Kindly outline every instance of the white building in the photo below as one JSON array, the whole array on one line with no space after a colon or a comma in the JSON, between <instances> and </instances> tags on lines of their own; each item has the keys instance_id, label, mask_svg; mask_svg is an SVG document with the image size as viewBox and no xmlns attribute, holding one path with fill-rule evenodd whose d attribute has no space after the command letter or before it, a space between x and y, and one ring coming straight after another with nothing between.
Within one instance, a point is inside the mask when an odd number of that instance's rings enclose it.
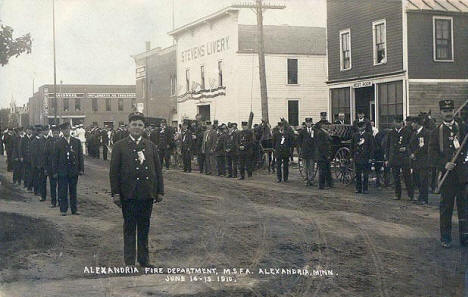
<instances>
[{"instance_id":1,"label":"white building","mask_svg":"<svg viewBox=\"0 0 468 297\"><path fill-rule=\"evenodd\" d=\"M195 119L198 113L205 120L217 120L221 123L247 121L251 110L254 114L254 124L261 121L261 105L256 32L256 26L239 24L239 9L229 7L178 28L169 33L177 41L177 114L173 120ZM282 26L264 26L264 33L269 114L270 123L274 124L282 118L288 119L292 126L302 123L306 117L312 116L314 120L318 120L320 112L328 110L327 68L326 45L326 28L287 26Z\"/></svg>"}]
</instances>

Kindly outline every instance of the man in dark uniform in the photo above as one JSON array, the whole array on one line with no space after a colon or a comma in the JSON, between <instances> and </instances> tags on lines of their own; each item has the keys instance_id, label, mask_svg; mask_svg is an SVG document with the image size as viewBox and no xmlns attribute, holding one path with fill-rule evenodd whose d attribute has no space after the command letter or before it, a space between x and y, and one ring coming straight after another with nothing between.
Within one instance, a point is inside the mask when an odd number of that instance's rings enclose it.
<instances>
[{"instance_id":1,"label":"man in dark uniform","mask_svg":"<svg viewBox=\"0 0 468 297\"><path fill-rule=\"evenodd\" d=\"M226 164L225 160L226 148L226 140L225 123L218 127L217 136L215 147L215 150L217 173L218 176L225 176L226 174Z\"/></svg>"},{"instance_id":2,"label":"man in dark uniform","mask_svg":"<svg viewBox=\"0 0 468 297\"><path fill-rule=\"evenodd\" d=\"M204 133L206 130L206 126L201 124L197 127L195 134L196 132L196 137L195 141L196 145L197 160L199 168L199 172L202 173L204 172L205 155L203 151L203 137Z\"/></svg>"},{"instance_id":3,"label":"man in dark uniform","mask_svg":"<svg viewBox=\"0 0 468 297\"><path fill-rule=\"evenodd\" d=\"M413 181L411 175L410 169L409 146L410 139L412 135L412 131L403 127L403 120L401 116L395 116L393 119L393 123L394 129L388 132L387 137L387 146L385 150L386 158L391 169L395 186L395 200L400 200L402 191L400 174L402 172L408 195L410 200L414 199Z\"/></svg>"},{"instance_id":4,"label":"man in dark uniform","mask_svg":"<svg viewBox=\"0 0 468 297\"><path fill-rule=\"evenodd\" d=\"M31 156L32 178L32 184L33 190L35 195L39 195L40 179L40 157L41 159L40 152L40 146L42 130L42 126L36 124L35 129L35 135L32 140L30 146L31 144Z\"/></svg>"},{"instance_id":5,"label":"man in dark uniform","mask_svg":"<svg viewBox=\"0 0 468 297\"><path fill-rule=\"evenodd\" d=\"M46 201L47 191L47 159L46 144L48 140L49 136L49 128L44 126L41 135L41 137L38 143L38 154L39 162L38 160L39 172L39 182L38 180L39 188L39 193L41 197L40 201Z\"/></svg>"},{"instance_id":6,"label":"man in dark uniform","mask_svg":"<svg viewBox=\"0 0 468 297\"><path fill-rule=\"evenodd\" d=\"M170 132L170 128L169 130L166 123L166 119L161 122L161 127L159 130L159 140L158 145L161 167L163 167L163 163L164 163L167 170L170 168L170 147L172 136Z\"/></svg>"},{"instance_id":7,"label":"man in dark uniform","mask_svg":"<svg viewBox=\"0 0 468 297\"><path fill-rule=\"evenodd\" d=\"M18 128L14 130L14 138L12 138L14 142L13 150L12 155L13 153L13 183L16 184L21 185L21 183L23 176L23 169L21 157L21 148L22 128Z\"/></svg>"},{"instance_id":8,"label":"man in dark uniform","mask_svg":"<svg viewBox=\"0 0 468 297\"><path fill-rule=\"evenodd\" d=\"M313 126L312 118L305 118L305 126L299 133L298 142L300 146L301 150L300 149L301 157L303 162L306 175L306 186L313 186L313 180L315 167L316 147L316 130Z\"/></svg>"},{"instance_id":9,"label":"man in dark uniform","mask_svg":"<svg viewBox=\"0 0 468 297\"><path fill-rule=\"evenodd\" d=\"M242 131L239 132L239 145L238 149L239 153L240 176L239 180L245 180L245 172L247 169L248 177L252 177L252 168L253 146L253 133L248 127L248 122L243 121L242 124Z\"/></svg>"},{"instance_id":10,"label":"man in dark uniform","mask_svg":"<svg viewBox=\"0 0 468 297\"><path fill-rule=\"evenodd\" d=\"M339 113L337 116L336 120L335 120L334 124L344 125L345 123L345 114L343 113Z\"/></svg>"},{"instance_id":11,"label":"man in dark uniform","mask_svg":"<svg viewBox=\"0 0 468 297\"><path fill-rule=\"evenodd\" d=\"M106 125L105 129L102 129L100 135L101 133L101 142L103 153L103 160L107 161L108 151L109 140L109 136L108 133L109 129Z\"/></svg>"},{"instance_id":12,"label":"man in dark uniform","mask_svg":"<svg viewBox=\"0 0 468 297\"><path fill-rule=\"evenodd\" d=\"M327 131L323 129L317 128L316 143L317 147L316 148L316 158L319 169L319 189L325 189L325 184L330 188L334 187L333 186L333 180L331 174L330 149L331 151L331 139ZM322 122L322 125L317 126L320 127L324 124Z\"/></svg>"},{"instance_id":13,"label":"man in dark uniform","mask_svg":"<svg viewBox=\"0 0 468 297\"><path fill-rule=\"evenodd\" d=\"M56 157L55 159L58 178L59 200L60 210L63 217L67 214L69 203L70 201L70 208L73 215L78 215L77 206L77 188L78 176L84 174L84 167L82 147L79 139L70 136L70 122L65 122L60 126L63 136L56 142ZM70 198L68 201L68 195Z\"/></svg>"},{"instance_id":14,"label":"man in dark uniform","mask_svg":"<svg viewBox=\"0 0 468 297\"><path fill-rule=\"evenodd\" d=\"M21 147L21 156L23 164L24 176L24 186L28 191L32 191L32 175L31 152L31 143L33 139L32 127L28 127L26 130L26 135L21 140L20 149Z\"/></svg>"},{"instance_id":15,"label":"man in dark uniform","mask_svg":"<svg viewBox=\"0 0 468 297\"><path fill-rule=\"evenodd\" d=\"M13 129L8 129L7 133L4 136L5 149L7 154L7 171L9 172L13 172L14 166L14 159L15 141L15 137Z\"/></svg>"},{"instance_id":16,"label":"man in dark uniform","mask_svg":"<svg viewBox=\"0 0 468 297\"><path fill-rule=\"evenodd\" d=\"M451 230L452 224L452 215L456 199L457 204L459 227L459 239L461 244L466 246L468 243L468 231L467 220L468 220L466 191L465 186L467 182L467 177L466 173L467 161L466 147L461 147L464 138L465 132L462 125L456 122L454 118L454 104L453 100L441 100L439 104L441 115L443 122L434 130L430 140L429 149L429 158L437 167L443 176L446 171L450 171L444 183L440 188L441 199L440 204L440 221L441 243L443 247L449 248L452 240ZM453 158L458 150L462 150L459 156L455 161Z\"/></svg>"},{"instance_id":17,"label":"man in dark uniform","mask_svg":"<svg viewBox=\"0 0 468 297\"><path fill-rule=\"evenodd\" d=\"M237 178L238 166L238 150L239 142L238 136L237 123L230 123L229 131L226 137L226 148L225 146L226 153L226 157L228 173L228 178Z\"/></svg>"},{"instance_id":18,"label":"man in dark uniform","mask_svg":"<svg viewBox=\"0 0 468 297\"><path fill-rule=\"evenodd\" d=\"M277 182L279 183L282 181L287 182L289 174L289 159L291 151L292 142L290 134L289 132L284 130L286 129L285 125L282 125L279 130L279 132L273 136L273 146L275 151L275 155L277 162Z\"/></svg>"},{"instance_id":19,"label":"man in dark uniform","mask_svg":"<svg viewBox=\"0 0 468 297\"><path fill-rule=\"evenodd\" d=\"M55 161L57 151L56 148L57 143L60 138L59 134L60 130L58 126L52 124L51 128L52 132L52 137L49 137L46 142L46 147L45 151L46 155L46 162L45 160L47 175L49 179L51 198L51 206L52 208L56 207L57 203L57 196L58 178L56 165L58 164Z\"/></svg>"},{"instance_id":20,"label":"man in dark uniform","mask_svg":"<svg viewBox=\"0 0 468 297\"><path fill-rule=\"evenodd\" d=\"M190 131L189 126L189 125L187 121L183 121L183 128L181 138L182 136L181 149L183 161L183 171L186 172L190 173L192 169L191 167L192 153L192 139L193 141L191 129Z\"/></svg>"},{"instance_id":21,"label":"man in dark uniform","mask_svg":"<svg viewBox=\"0 0 468 297\"><path fill-rule=\"evenodd\" d=\"M359 131L358 124L359 122L363 122L365 125L365 131L371 134L372 136L373 132L372 129L372 125L369 120L365 118L365 116L364 112L361 111L357 113L358 118L354 120L353 124L353 128L354 132L358 132Z\"/></svg>"},{"instance_id":22,"label":"man in dark uniform","mask_svg":"<svg viewBox=\"0 0 468 297\"><path fill-rule=\"evenodd\" d=\"M324 125L328 125L332 124L327 120L327 112L321 112L320 115L320 121L318 121L315 125L316 128L319 129Z\"/></svg>"},{"instance_id":23,"label":"man in dark uniform","mask_svg":"<svg viewBox=\"0 0 468 297\"><path fill-rule=\"evenodd\" d=\"M113 202L117 205L122 208L122 212L124 221L123 227L124 241L124 260L126 265L134 265L136 256L136 246L138 241L138 254L137 259L140 265L144 267L150 267L148 248L148 236L153 203L161 201L164 194L164 189L162 172L157 147L150 141L142 137L144 126L144 115L139 112L135 112L129 115L129 125L130 135L114 144L111 157L109 177Z\"/></svg>"},{"instance_id":24,"label":"man in dark uniform","mask_svg":"<svg viewBox=\"0 0 468 297\"><path fill-rule=\"evenodd\" d=\"M355 179L356 193L361 193L368 194L368 180L370 168L370 160L372 159L375 145L374 144L374 139L371 133L366 131L366 122L358 122L357 125L359 131L354 134L351 141L351 155L353 159L355 168Z\"/></svg>"},{"instance_id":25,"label":"man in dark uniform","mask_svg":"<svg viewBox=\"0 0 468 297\"><path fill-rule=\"evenodd\" d=\"M430 138L430 134L429 134L424 126L424 118L420 116L416 117L412 124L414 131L410 140L409 149L410 158L411 162L411 166L413 170L414 179L419 190L418 203L423 205L428 203L428 189L429 167L428 150Z\"/></svg>"},{"instance_id":26,"label":"man in dark uniform","mask_svg":"<svg viewBox=\"0 0 468 297\"><path fill-rule=\"evenodd\" d=\"M206 124L208 129L204 132L202 144L202 152L204 155L205 172L208 176L212 174L212 160L210 157L212 151L214 146L215 137L214 136L216 132L211 124L212 123L208 121Z\"/></svg>"}]
</instances>

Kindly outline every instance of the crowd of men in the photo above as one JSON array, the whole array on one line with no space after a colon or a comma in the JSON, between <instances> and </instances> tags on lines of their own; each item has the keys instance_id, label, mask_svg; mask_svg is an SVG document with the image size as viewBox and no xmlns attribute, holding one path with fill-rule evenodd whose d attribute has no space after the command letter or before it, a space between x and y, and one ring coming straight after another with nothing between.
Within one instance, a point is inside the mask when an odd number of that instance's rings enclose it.
<instances>
[{"instance_id":1,"label":"crowd of men","mask_svg":"<svg viewBox=\"0 0 468 297\"><path fill-rule=\"evenodd\" d=\"M453 100L442 100L439 105L443 123L437 126L429 114L425 113L410 117L393 116L391 128L378 131L363 113L358 113L358 117L353 123L350 147L355 176L355 193L366 195L369 191L369 175L373 167L376 175L376 186L389 185L392 178L395 200L402 200L401 178L405 184L408 200L423 205L428 204L428 192L435 192L443 175L447 175L440 189L441 240L444 247L449 247L451 240L451 218L456 200L460 223L460 240L464 245L468 236L466 222L468 218L465 185L468 179L465 136L467 112L461 119L455 119ZM326 112L322 112L319 120L315 124L309 116L298 129L293 129L284 118L273 129L266 121L251 127L248 122L242 122L239 130L237 123L227 123L192 121L185 120L178 128L169 126L164 120L157 124L145 126L141 136L156 145L160 167L169 169L172 162L181 161L184 172L191 173L192 161L196 155L199 173L243 180L251 176L260 162L268 162L268 170L276 171L276 182L288 182L290 165L295 149L304 166L305 186L314 186L315 168L318 168L318 189L333 188L331 169L333 139L326 128L330 125ZM3 139L8 156L8 170L13 172L13 182L18 183L24 182L25 187L41 197L41 201L46 200L46 178L50 181L52 207L56 204L56 184L59 189L59 202L63 215L67 207L65 186L70 185L70 200L72 213L76 213L76 177L83 172L83 152L94 158L99 158L102 150L104 161L111 146L130 135L127 127L122 125L117 129L92 127L86 130L78 127L71 133L76 137L66 143L62 140L70 133L70 127L66 124L59 135L58 127L39 127L8 130ZM339 114L334 124L344 125L344 114ZM268 157L264 161L265 151ZM418 198L414 196L418 189Z\"/></svg>"}]
</instances>

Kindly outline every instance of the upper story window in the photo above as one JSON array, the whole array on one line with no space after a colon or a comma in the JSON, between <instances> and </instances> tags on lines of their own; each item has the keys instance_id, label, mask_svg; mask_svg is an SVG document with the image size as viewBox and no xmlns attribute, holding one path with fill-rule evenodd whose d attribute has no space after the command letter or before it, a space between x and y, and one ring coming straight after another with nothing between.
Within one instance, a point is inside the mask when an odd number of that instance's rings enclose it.
<instances>
[{"instance_id":1,"label":"upper story window","mask_svg":"<svg viewBox=\"0 0 468 297\"><path fill-rule=\"evenodd\" d=\"M105 100L106 106L106 111L111 111L111 102L110 98L106 98Z\"/></svg>"},{"instance_id":2,"label":"upper story window","mask_svg":"<svg viewBox=\"0 0 468 297\"><path fill-rule=\"evenodd\" d=\"M81 111L81 99L79 98L75 98L75 111Z\"/></svg>"},{"instance_id":3,"label":"upper story window","mask_svg":"<svg viewBox=\"0 0 468 297\"><path fill-rule=\"evenodd\" d=\"M69 99L67 98L63 98L63 110L65 111L69 111Z\"/></svg>"},{"instance_id":4,"label":"upper story window","mask_svg":"<svg viewBox=\"0 0 468 297\"><path fill-rule=\"evenodd\" d=\"M94 112L98 111L98 105L97 98L92 98L92 109Z\"/></svg>"},{"instance_id":5,"label":"upper story window","mask_svg":"<svg viewBox=\"0 0 468 297\"><path fill-rule=\"evenodd\" d=\"M189 92L190 90L190 69L186 69L186 92Z\"/></svg>"},{"instance_id":6,"label":"upper story window","mask_svg":"<svg viewBox=\"0 0 468 297\"><path fill-rule=\"evenodd\" d=\"M387 61L387 56L386 33L386 20L380 20L372 23L373 33L373 49L374 65L385 64Z\"/></svg>"},{"instance_id":7,"label":"upper story window","mask_svg":"<svg viewBox=\"0 0 468 297\"><path fill-rule=\"evenodd\" d=\"M351 51L351 34L350 29L348 29L340 31L339 35L340 39L340 71L344 71L348 70L352 68Z\"/></svg>"},{"instance_id":8,"label":"upper story window","mask_svg":"<svg viewBox=\"0 0 468 297\"><path fill-rule=\"evenodd\" d=\"M433 47L434 61L447 62L454 62L453 43L453 18L451 17L433 16Z\"/></svg>"},{"instance_id":9,"label":"upper story window","mask_svg":"<svg viewBox=\"0 0 468 297\"><path fill-rule=\"evenodd\" d=\"M298 59L287 59L288 69L288 84L298 84Z\"/></svg>"},{"instance_id":10,"label":"upper story window","mask_svg":"<svg viewBox=\"0 0 468 297\"><path fill-rule=\"evenodd\" d=\"M223 85L223 63L222 61L218 61L218 83L221 88Z\"/></svg>"},{"instance_id":11,"label":"upper story window","mask_svg":"<svg viewBox=\"0 0 468 297\"><path fill-rule=\"evenodd\" d=\"M118 111L124 111L124 102L123 98L119 98L118 101Z\"/></svg>"},{"instance_id":12,"label":"upper story window","mask_svg":"<svg viewBox=\"0 0 468 297\"><path fill-rule=\"evenodd\" d=\"M200 67L201 77L201 82L200 80L201 89L204 90L205 88L205 68L203 65Z\"/></svg>"}]
</instances>

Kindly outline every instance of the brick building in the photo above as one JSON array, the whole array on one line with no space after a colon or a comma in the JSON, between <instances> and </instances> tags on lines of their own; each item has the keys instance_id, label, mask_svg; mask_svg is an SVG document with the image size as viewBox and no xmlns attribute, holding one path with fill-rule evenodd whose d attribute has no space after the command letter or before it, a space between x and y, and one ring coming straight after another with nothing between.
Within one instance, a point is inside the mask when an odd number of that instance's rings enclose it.
<instances>
[{"instance_id":1,"label":"brick building","mask_svg":"<svg viewBox=\"0 0 468 297\"><path fill-rule=\"evenodd\" d=\"M198 113L204 120L239 123L248 119L250 112L254 112L254 123L260 122L262 113L259 80L256 27L239 23L239 9L228 7L178 28L169 33L177 41L177 115L174 119L180 122L184 118L194 119ZM305 117L319 118L320 111L327 111L328 91L326 84L326 28L290 26L283 25L281 26L264 26L266 74L268 93L268 109L270 123L274 124L283 117L295 126L303 122Z\"/></svg>"},{"instance_id":2,"label":"brick building","mask_svg":"<svg viewBox=\"0 0 468 297\"><path fill-rule=\"evenodd\" d=\"M159 48L150 49L150 45L148 41L146 51L133 56L136 66L136 104L143 107L143 112L147 117L171 120L176 112L176 47L172 46L163 49Z\"/></svg>"},{"instance_id":3,"label":"brick building","mask_svg":"<svg viewBox=\"0 0 468 297\"><path fill-rule=\"evenodd\" d=\"M414 115L422 111L435 111L438 115L438 101L442 98L453 98L459 107L468 97L468 0L451 1L447 0L397 0L393 1L375 0L327 0L328 79L330 94L330 110L333 115L339 112L345 112L348 123L355 118L357 112L362 111L381 128L389 127L392 115Z\"/></svg>"},{"instance_id":4,"label":"brick building","mask_svg":"<svg viewBox=\"0 0 468 297\"><path fill-rule=\"evenodd\" d=\"M135 85L57 85L57 117L59 124L68 121L73 125L84 124L85 127L93 125L98 127L111 126L115 127L128 122L128 114L134 109L135 101ZM31 124L42 124L42 125L54 123L55 116L54 105L54 85L42 85L38 90L29 100L29 116Z\"/></svg>"}]
</instances>

